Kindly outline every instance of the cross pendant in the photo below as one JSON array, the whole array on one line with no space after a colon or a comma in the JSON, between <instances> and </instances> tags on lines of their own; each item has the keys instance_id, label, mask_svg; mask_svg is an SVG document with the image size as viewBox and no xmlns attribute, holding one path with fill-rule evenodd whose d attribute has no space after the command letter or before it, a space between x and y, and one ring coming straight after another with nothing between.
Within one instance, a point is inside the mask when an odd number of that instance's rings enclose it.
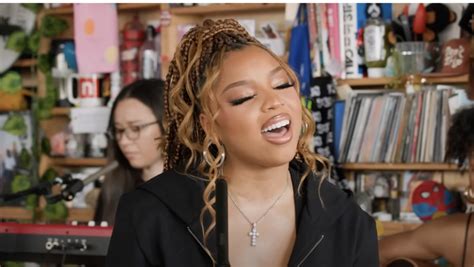
<instances>
[{"instance_id":1,"label":"cross pendant","mask_svg":"<svg viewBox=\"0 0 474 267\"><path fill-rule=\"evenodd\" d=\"M252 223L252 227L250 232L248 234L250 237L250 245L252 246L256 246L256 241L258 240L256 240L259 235L259 233L257 231L256 227L256 223Z\"/></svg>"}]
</instances>

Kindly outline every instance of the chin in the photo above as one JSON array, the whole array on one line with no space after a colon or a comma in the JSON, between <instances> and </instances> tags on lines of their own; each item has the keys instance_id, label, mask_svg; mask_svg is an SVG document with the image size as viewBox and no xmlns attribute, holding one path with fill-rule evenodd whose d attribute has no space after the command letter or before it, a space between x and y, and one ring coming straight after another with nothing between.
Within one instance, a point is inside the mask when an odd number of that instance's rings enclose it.
<instances>
[{"instance_id":1,"label":"chin","mask_svg":"<svg viewBox=\"0 0 474 267\"><path fill-rule=\"evenodd\" d=\"M270 167L279 166L286 164L287 164L293 160L295 156L296 152L296 149L293 153L289 153L285 151L286 152L281 153L275 152L277 153L265 153L267 154L261 156L260 160L263 159L263 165L266 166Z\"/></svg>"},{"instance_id":2,"label":"chin","mask_svg":"<svg viewBox=\"0 0 474 267\"><path fill-rule=\"evenodd\" d=\"M142 169L145 167L145 163L144 165L143 162L136 160L129 160L129 163L133 168L138 169Z\"/></svg>"}]
</instances>

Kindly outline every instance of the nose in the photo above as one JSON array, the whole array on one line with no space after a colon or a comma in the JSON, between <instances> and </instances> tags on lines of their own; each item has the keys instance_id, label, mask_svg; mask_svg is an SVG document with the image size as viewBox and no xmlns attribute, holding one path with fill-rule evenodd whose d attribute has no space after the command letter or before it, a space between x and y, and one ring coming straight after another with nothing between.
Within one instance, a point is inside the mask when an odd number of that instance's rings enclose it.
<instances>
[{"instance_id":1,"label":"nose","mask_svg":"<svg viewBox=\"0 0 474 267\"><path fill-rule=\"evenodd\" d=\"M266 91L264 95L265 99L264 103L262 107L264 112L274 110L279 108L284 105L284 103L280 96L274 89Z\"/></svg>"}]
</instances>

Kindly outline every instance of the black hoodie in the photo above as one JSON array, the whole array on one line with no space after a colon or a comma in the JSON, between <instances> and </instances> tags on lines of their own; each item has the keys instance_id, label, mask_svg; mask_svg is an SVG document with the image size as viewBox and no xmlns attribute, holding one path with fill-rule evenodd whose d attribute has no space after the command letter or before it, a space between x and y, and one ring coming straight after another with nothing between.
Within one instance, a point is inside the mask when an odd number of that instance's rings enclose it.
<instances>
[{"instance_id":1,"label":"black hoodie","mask_svg":"<svg viewBox=\"0 0 474 267\"><path fill-rule=\"evenodd\" d=\"M122 196L117 213L107 258L107 267L130 266L212 266L212 260L216 258L215 235L212 231L207 241L208 250L204 249L199 215L203 206L202 195L205 185L203 181L171 171L166 171L133 191ZM297 236L288 266L295 267L303 266L334 267L354 266L359 267L378 267L377 236L373 219L360 208L350 196L327 181L323 180L320 192L318 188L320 179L313 175L308 177L302 186L302 195L296 192L303 169L293 162L289 167L293 183L297 223Z\"/></svg>"}]
</instances>

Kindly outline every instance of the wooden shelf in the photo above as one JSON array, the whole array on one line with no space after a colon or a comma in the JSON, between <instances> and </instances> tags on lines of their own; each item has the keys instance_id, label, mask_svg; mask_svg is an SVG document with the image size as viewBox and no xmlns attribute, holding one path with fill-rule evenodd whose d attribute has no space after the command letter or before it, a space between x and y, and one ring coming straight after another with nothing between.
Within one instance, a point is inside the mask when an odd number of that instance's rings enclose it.
<instances>
[{"instance_id":1,"label":"wooden shelf","mask_svg":"<svg viewBox=\"0 0 474 267\"><path fill-rule=\"evenodd\" d=\"M38 87L38 81L36 77L32 76L26 77L28 76L23 76L22 79L22 87L27 88L34 88Z\"/></svg>"},{"instance_id":2,"label":"wooden shelf","mask_svg":"<svg viewBox=\"0 0 474 267\"><path fill-rule=\"evenodd\" d=\"M69 223L73 221L83 222L87 222L93 220L95 211L91 208L69 208L68 210L69 214L68 215L67 222Z\"/></svg>"},{"instance_id":3,"label":"wooden shelf","mask_svg":"<svg viewBox=\"0 0 474 267\"><path fill-rule=\"evenodd\" d=\"M355 79L338 79L337 82L340 85L345 84L349 85L353 87L360 87L365 86L369 87L378 86L384 86L390 83L393 78L359 78Z\"/></svg>"},{"instance_id":4,"label":"wooden shelf","mask_svg":"<svg viewBox=\"0 0 474 267\"><path fill-rule=\"evenodd\" d=\"M458 166L454 164L440 163L348 163L340 165L342 169L350 171L457 171L459 170Z\"/></svg>"},{"instance_id":5,"label":"wooden shelf","mask_svg":"<svg viewBox=\"0 0 474 267\"><path fill-rule=\"evenodd\" d=\"M64 107L55 107L54 109L53 107L51 114L54 116L69 116L70 112L70 108Z\"/></svg>"},{"instance_id":6,"label":"wooden shelf","mask_svg":"<svg viewBox=\"0 0 474 267\"><path fill-rule=\"evenodd\" d=\"M151 9L159 9L161 5L160 3L121 3L119 4L118 5L118 11L120 12L135 11ZM53 15L71 15L73 12L73 6L71 5L66 5L68 6L63 6L55 8L47 9L45 11L46 14Z\"/></svg>"},{"instance_id":7,"label":"wooden shelf","mask_svg":"<svg viewBox=\"0 0 474 267\"><path fill-rule=\"evenodd\" d=\"M384 222L380 222L383 228L379 236L386 236L391 235L402 232L409 231L413 230L420 226L423 223L416 222L412 222L392 221L388 221Z\"/></svg>"},{"instance_id":8,"label":"wooden shelf","mask_svg":"<svg viewBox=\"0 0 474 267\"><path fill-rule=\"evenodd\" d=\"M36 65L37 64L37 60L35 59L18 59L13 65L13 67L22 68L31 67Z\"/></svg>"},{"instance_id":9,"label":"wooden shelf","mask_svg":"<svg viewBox=\"0 0 474 267\"><path fill-rule=\"evenodd\" d=\"M0 208L0 219L11 220L33 220L33 211L27 209L23 207L4 206ZM75 221L82 222L87 222L93 220L94 214L94 210L91 208L69 208L68 210L69 214L68 215L67 222Z\"/></svg>"},{"instance_id":10,"label":"wooden shelf","mask_svg":"<svg viewBox=\"0 0 474 267\"><path fill-rule=\"evenodd\" d=\"M349 85L353 87L371 87L380 86L382 87L391 83L392 80L396 78L393 77L385 77L381 78L370 78L348 79L338 79L337 82L339 85L345 84ZM422 77L422 83L433 84L431 83L438 84L467 84L469 79L468 74L463 75L446 77Z\"/></svg>"},{"instance_id":11,"label":"wooden shelf","mask_svg":"<svg viewBox=\"0 0 474 267\"><path fill-rule=\"evenodd\" d=\"M62 166L83 167L91 167L102 166L106 165L108 159L104 158L51 158L51 162L53 165Z\"/></svg>"},{"instance_id":12,"label":"wooden shelf","mask_svg":"<svg viewBox=\"0 0 474 267\"><path fill-rule=\"evenodd\" d=\"M1 207L0 208L0 219L25 220L32 220L33 216L33 211L27 209L23 207L3 206Z\"/></svg>"},{"instance_id":13,"label":"wooden shelf","mask_svg":"<svg viewBox=\"0 0 474 267\"><path fill-rule=\"evenodd\" d=\"M212 4L203 6L181 7L173 7L170 9L172 14L177 15L203 15L220 14L227 13L250 12L257 12L280 11L285 11L285 4L279 4L275 3L267 4L255 4L247 3L245 4Z\"/></svg>"}]
</instances>

